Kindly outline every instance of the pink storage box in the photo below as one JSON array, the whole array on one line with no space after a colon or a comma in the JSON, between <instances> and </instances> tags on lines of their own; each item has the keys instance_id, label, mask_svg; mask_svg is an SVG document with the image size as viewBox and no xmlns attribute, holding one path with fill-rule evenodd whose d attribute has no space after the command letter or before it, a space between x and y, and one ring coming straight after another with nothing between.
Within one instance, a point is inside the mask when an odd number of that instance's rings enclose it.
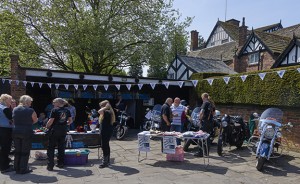
<instances>
[{"instance_id":1,"label":"pink storage box","mask_svg":"<svg viewBox=\"0 0 300 184\"><path fill-rule=\"evenodd\" d=\"M183 147L181 146L179 146L175 148L175 154L166 154L166 160L169 161L184 161L184 154Z\"/></svg>"},{"instance_id":2,"label":"pink storage box","mask_svg":"<svg viewBox=\"0 0 300 184\"><path fill-rule=\"evenodd\" d=\"M74 152L65 152L64 163L66 165L85 165L88 161L88 153L90 152L79 151L81 152L72 153Z\"/></svg>"}]
</instances>

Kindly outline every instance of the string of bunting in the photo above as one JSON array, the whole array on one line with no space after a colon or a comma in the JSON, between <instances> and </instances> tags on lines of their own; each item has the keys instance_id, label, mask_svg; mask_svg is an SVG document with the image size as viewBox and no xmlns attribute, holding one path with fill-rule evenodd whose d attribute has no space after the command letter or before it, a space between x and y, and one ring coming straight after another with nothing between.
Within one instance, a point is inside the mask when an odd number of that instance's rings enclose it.
<instances>
[{"instance_id":1,"label":"string of bunting","mask_svg":"<svg viewBox=\"0 0 300 184\"><path fill-rule=\"evenodd\" d=\"M51 88L53 84L55 88L58 89L61 85L65 87L68 90L71 85L73 85L76 90L78 90L79 86L82 86L83 90L86 90L88 86L92 86L96 92L99 86L103 86L106 91L108 90L109 86L114 86L119 90L120 90L121 84L106 84L101 85L97 84L66 84L50 83L37 82L29 81L24 81L8 79L3 78L1 79L3 84L7 81L8 81L10 85L13 81L19 86L21 82L25 87L29 83L32 87L36 84L38 84L41 89L43 85L47 85L50 89ZM286 70L280 70L276 71L268 72L263 72L256 74L252 74L237 76L233 76L236 77L240 77L243 82L245 82L248 76L253 75L258 75L262 81L264 79L266 75L267 74L276 72L280 78L283 78L284 74L285 74ZM226 76L222 78L216 78L202 79L207 81L210 85L212 85L214 80L223 79L226 84L228 84L231 78L232 77ZM138 84L122 84L126 86L129 91L133 85L137 85L140 91L145 84L140 83ZM185 81L176 81L178 85L181 89L184 84ZM161 83L149 83L149 84L153 90L155 89L156 85ZM163 84L168 90L170 83L171 82L162 82L162 86ZM196 87L199 81L197 80L191 80L192 83L194 87ZM300 68L297 68L298 73L300 73Z\"/></svg>"}]
</instances>

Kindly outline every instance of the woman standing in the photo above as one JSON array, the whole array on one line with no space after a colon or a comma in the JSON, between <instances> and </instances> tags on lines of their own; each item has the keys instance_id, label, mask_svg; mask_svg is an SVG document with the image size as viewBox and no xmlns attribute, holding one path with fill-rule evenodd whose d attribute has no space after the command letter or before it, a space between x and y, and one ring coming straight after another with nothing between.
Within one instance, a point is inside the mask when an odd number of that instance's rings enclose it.
<instances>
[{"instance_id":1,"label":"woman standing","mask_svg":"<svg viewBox=\"0 0 300 184\"><path fill-rule=\"evenodd\" d=\"M112 135L113 129L113 122L115 122L115 115L113 109L110 104L109 101L105 100L99 103L101 109L97 112L100 114L99 121L101 129L101 139L102 143L101 145L103 152L103 159L102 164L98 167L102 168L107 167L110 163L110 147L109 142Z\"/></svg>"},{"instance_id":2,"label":"woman standing","mask_svg":"<svg viewBox=\"0 0 300 184\"><path fill-rule=\"evenodd\" d=\"M32 172L32 170L28 168L28 163L31 147L32 138L33 134L32 128L32 124L36 123L38 119L37 116L36 112L31 108L30 107L33 100L30 96L26 95L20 96L19 105L13 109L13 119L15 127L13 128L13 132L12 134L14 142L15 147L14 160L14 168L17 174L24 174Z\"/></svg>"},{"instance_id":3,"label":"woman standing","mask_svg":"<svg viewBox=\"0 0 300 184\"><path fill-rule=\"evenodd\" d=\"M9 172L13 171L13 167L9 165L10 161L9 154L11 150L12 136L12 130L13 126L12 121L12 112L10 108L12 100L12 96L11 96L7 94L2 94L0 97L0 148L1 146L0 153L0 167L1 173Z\"/></svg>"},{"instance_id":4,"label":"woman standing","mask_svg":"<svg viewBox=\"0 0 300 184\"><path fill-rule=\"evenodd\" d=\"M72 123L72 119L70 113L70 111L65 107L64 107L67 103L64 99L60 98L57 98L53 100L54 107L51 112L50 114L50 118L47 123L46 128L50 129L49 130L49 142L47 152L48 159L48 163L47 170L49 171L53 171L54 163L54 154L56 145L57 145L58 151L57 163L56 167L63 168L64 166L65 144L65 138L67 133L67 129L70 124Z\"/></svg>"}]
</instances>

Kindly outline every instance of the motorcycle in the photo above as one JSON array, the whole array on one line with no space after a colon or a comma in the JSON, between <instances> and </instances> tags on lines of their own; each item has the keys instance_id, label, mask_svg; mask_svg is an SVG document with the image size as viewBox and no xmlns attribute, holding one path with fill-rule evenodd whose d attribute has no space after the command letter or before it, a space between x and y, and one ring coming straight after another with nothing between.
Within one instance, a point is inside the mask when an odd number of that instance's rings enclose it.
<instances>
[{"instance_id":1,"label":"motorcycle","mask_svg":"<svg viewBox=\"0 0 300 184\"><path fill-rule=\"evenodd\" d=\"M258 131L259 137L259 141L257 142L256 157L257 157L256 168L258 171L262 171L264 165L266 161L275 156L278 151L281 144L281 139L282 135L281 132L281 128L293 127L294 126L290 123L286 124L282 124L283 117L283 113L280 109L276 108L267 108L262 114L259 120Z\"/></svg>"},{"instance_id":2,"label":"motorcycle","mask_svg":"<svg viewBox=\"0 0 300 184\"><path fill-rule=\"evenodd\" d=\"M156 104L150 112L149 110L145 117L146 119L147 117L147 119L144 124L143 128L148 131L149 130L158 130L160 129L161 117L161 109L162 105L158 104Z\"/></svg>"},{"instance_id":3,"label":"motorcycle","mask_svg":"<svg viewBox=\"0 0 300 184\"><path fill-rule=\"evenodd\" d=\"M125 111L120 111L118 116L117 114L117 120L114 124L114 132L117 140L119 140L123 139L128 131L127 120L128 122L129 117Z\"/></svg>"},{"instance_id":4,"label":"motorcycle","mask_svg":"<svg viewBox=\"0 0 300 184\"><path fill-rule=\"evenodd\" d=\"M217 152L219 156L222 156L223 148L223 147L228 145L231 146L236 146L237 148L241 148L245 139L246 139L246 126L241 116L230 116L226 114L221 118L220 132L218 137L217 148Z\"/></svg>"}]
</instances>

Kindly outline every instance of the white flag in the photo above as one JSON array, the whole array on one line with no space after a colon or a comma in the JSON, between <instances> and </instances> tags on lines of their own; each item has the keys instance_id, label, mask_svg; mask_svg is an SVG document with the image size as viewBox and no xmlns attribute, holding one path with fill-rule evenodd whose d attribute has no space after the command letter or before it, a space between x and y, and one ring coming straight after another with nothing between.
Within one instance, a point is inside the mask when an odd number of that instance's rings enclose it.
<instances>
[{"instance_id":1,"label":"white flag","mask_svg":"<svg viewBox=\"0 0 300 184\"><path fill-rule=\"evenodd\" d=\"M131 88L131 84L126 84L127 89L130 91Z\"/></svg>"},{"instance_id":2,"label":"white flag","mask_svg":"<svg viewBox=\"0 0 300 184\"><path fill-rule=\"evenodd\" d=\"M77 91L78 89L78 84L74 84L74 87Z\"/></svg>"},{"instance_id":3,"label":"white flag","mask_svg":"<svg viewBox=\"0 0 300 184\"><path fill-rule=\"evenodd\" d=\"M109 86L110 85L104 85L105 90L107 91Z\"/></svg>"},{"instance_id":4,"label":"white flag","mask_svg":"<svg viewBox=\"0 0 300 184\"><path fill-rule=\"evenodd\" d=\"M23 84L26 88L27 82L27 81L23 81Z\"/></svg>"},{"instance_id":5,"label":"white flag","mask_svg":"<svg viewBox=\"0 0 300 184\"><path fill-rule=\"evenodd\" d=\"M34 82L30 82L31 86L33 87L34 86Z\"/></svg>"},{"instance_id":6,"label":"white flag","mask_svg":"<svg viewBox=\"0 0 300 184\"><path fill-rule=\"evenodd\" d=\"M150 84L153 90L155 88L156 84L157 83L150 83Z\"/></svg>"},{"instance_id":7,"label":"white flag","mask_svg":"<svg viewBox=\"0 0 300 184\"><path fill-rule=\"evenodd\" d=\"M140 91L143 86L143 84L138 84L139 89Z\"/></svg>"},{"instance_id":8,"label":"white flag","mask_svg":"<svg viewBox=\"0 0 300 184\"><path fill-rule=\"evenodd\" d=\"M15 80L16 84L19 85L19 80Z\"/></svg>"},{"instance_id":9,"label":"white flag","mask_svg":"<svg viewBox=\"0 0 300 184\"><path fill-rule=\"evenodd\" d=\"M240 76L243 82L245 81L248 75L243 75L241 76Z\"/></svg>"},{"instance_id":10,"label":"white flag","mask_svg":"<svg viewBox=\"0 0 300 184\"><path fill-rule=\"evenodd\" d=\"M300 74L300 68L297 68L297 70Z\"/></svg>"},{"instance_id":11,"label":"white flag","mask_svg":"<svg viewBox=\"0 0 300 184\"><path fill-rule=\"evenodd\" d=\"M198 80L192 80L193 86L196 87L198 83Z\"/></svg>"},{"instance_id":12,"label":"white flag","mask_svg":"<svg viewBox=\"0 0 300 184\"><path fill-rule=\"evenodd\" d=\"M168 88L170 83L168 82L163 82L163 83L168 90Z\"/></svg>"},{"instance_id":13,"label":"white flag","mask_svg":"<svg viewBox=\"0 0 300 184\"><path fill-rule=\"evenodd\" d=\"M55 84L55 88L58 89L60 84Z\"/></svg>"},{"instance_id":14,"label":"white flag","mask_svg":"<svg viewBox=\"0 0 300 184\"><path fill-rule=\"evenodd\" d=\"M211 86L213 84L213 80L215 79L207 79L208 82Z\"/></svg>"},{"instance_id":15,"label":"white flag","mask_svg":"<svg viewBox=\"0 0 300 184\"><path fill-rule=\"evenodd\" d=\"M230 77L223 77L223 79L227 85L229 83Z\"/></svg>"},{"instance_id":16,"label":"white flag","mask_svg":"<svg viewBox=\"0 0 300 184\"><path fill-rule=\"evenodd\" d=\"M83 88L85 91L88 85L86 84L85 85L84 83Z\"/></svg>"},{"instance_id":17,"label":"white flag","mask_svg":"<svg viewBox=\"0 0 300 184\"><path fill-rule=\"evenodd\" d=\"M5 79L2 79L2 83L4 84L5 83Z\"/></svg>"},{"instance_id":18,"label":"white flag","mask_svg":"<svg viewBox=\"0 0 300 184\"><path fill-rule=\"evenodd\" d=\"M258 74L262 81L263 79L264 81L264 76L265 78L266 73L260 73Z\"/></svg>"},{"instance_id":19,"label":"white flag","mask_svg":"<svg viewBox=\"0 0 300 184\"><path fill-rule=\"evenodd\" d=\"M48 87L51 88L52 87L52 83L47 83Z\"/></svg>"},{"instance_id":20,"label":"white flag","mask_svg":"<svg viewBox=\"0 0 300 184\"><path fill-rule=\"evenodd\" d=\"M69 84L64 84L65 87L68 91L69 85Z\"/></svg>"},{"instance_id":21,"label":"white flag","mask_svg":"<svg viewBox=\"0 0 300 184\"><path fill-rule=\"evenodd\" d=\"M120 90L120 86L121 85L117 84L115 85L118 90Z\"/></svg>"},{"instance_id":22,"label":"white flag","mask_svg":"<svg viewBox=\"0 0 300 184\"><path fill-rule=\"evenodd\" d=\"M281 71L277 71L277 73L281 79L285 73L286 70L279 70Z\"/></svg>"},{"instance_id":23,"label":"white flag","mask_svg":"<svg viewBox=\"0 0 300 184\"><path fill-rule=\"evenodd\" d=\"M178 84L181 89L184 83L184 81L178 81Z\"/></svg>"},{"instance_id":24,"label":"white flag","mask_svg":"<svg viewBox=\"0 0 300 184\"><path fill-rule=\"evenodd\" d=\"M9 82L9 84L11 84L12 80L8 80Z\"/></svg>"},{"instance_id":25,"label":"white flag","mask_svg":"<svg viewBox=\"0 0 300 184\"><path fill-rule=\"evenodd\" d=\"M98 87L98 85L93 85L94 90L96 91Z\"/></svg>"},{"instance_id":26,"label":"white flag","mask_svg":"<svg viewBox=\"0 0 300 184\"><path fill-rule=\"evenodd\" d=\"M39 87L41 88L43 84L44 83L39 83Z\"/></svg>"}]
</instances>

